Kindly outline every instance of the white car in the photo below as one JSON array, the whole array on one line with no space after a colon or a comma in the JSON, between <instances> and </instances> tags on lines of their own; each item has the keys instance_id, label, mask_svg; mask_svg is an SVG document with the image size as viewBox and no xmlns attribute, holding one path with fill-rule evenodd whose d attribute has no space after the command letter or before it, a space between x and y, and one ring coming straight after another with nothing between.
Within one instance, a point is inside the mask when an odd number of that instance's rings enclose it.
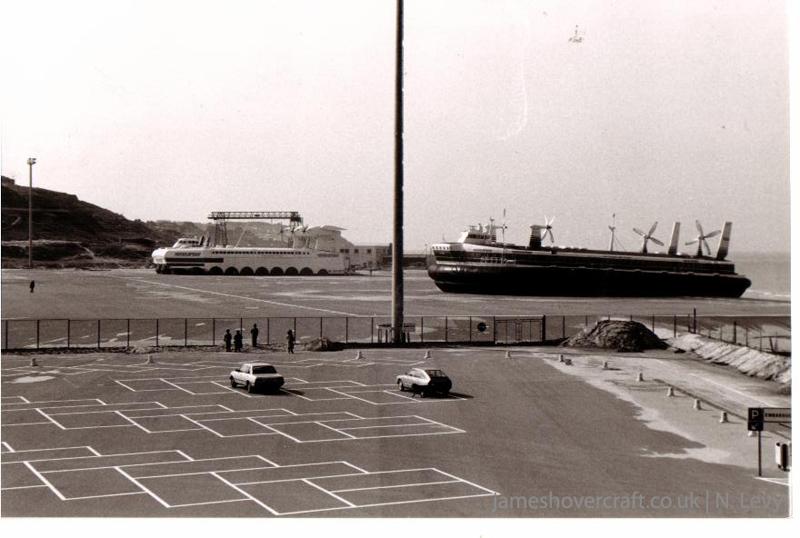
<instances>
[{"instance_id":1,"label":"white car","mask_svg":"<svg viewBox=\"0 0 800 538\"><path fill-rule=\"evenodd\" d=\"M452 387L452 382L448 376L440 369L433 369L413 368L404 374L398 375L396 379L397 384L400 391L408 390L423 395L431 393L439 393L447 395Z\"/></svg>"},{"instance_id":2,"label":"white car","mask_svg":"<svg viewBox=\"0 0 800 538\"><path fill-rule=\"evenodd\" d=\"M241 366L230 373L230 378L231 387L237 387L237 385L243 385L248 392L253 392L257 390L276 391L280 389L284 383L284 378L276 370L272 365L263 363L245 363Z\"/></svg>"}]
</instances>

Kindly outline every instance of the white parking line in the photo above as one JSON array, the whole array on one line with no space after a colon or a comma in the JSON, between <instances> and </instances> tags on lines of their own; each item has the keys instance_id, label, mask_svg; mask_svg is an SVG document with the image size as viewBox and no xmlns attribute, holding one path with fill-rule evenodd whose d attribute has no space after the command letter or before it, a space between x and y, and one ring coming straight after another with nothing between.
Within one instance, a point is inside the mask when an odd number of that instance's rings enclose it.
<instances>
[{"instance_id":1,"label":"white parking line","mask_svg":"<svg viewBox=\"0 0 800 538\"><path fill-rule=\"evenodd\" d=\"M351 507L356 507L356 505L339 496L332 492L327 490L319 485L315 484L307 479L302 479L302 482L306 484L316 488L343 503Z\"/></svg>"}]
</instances>

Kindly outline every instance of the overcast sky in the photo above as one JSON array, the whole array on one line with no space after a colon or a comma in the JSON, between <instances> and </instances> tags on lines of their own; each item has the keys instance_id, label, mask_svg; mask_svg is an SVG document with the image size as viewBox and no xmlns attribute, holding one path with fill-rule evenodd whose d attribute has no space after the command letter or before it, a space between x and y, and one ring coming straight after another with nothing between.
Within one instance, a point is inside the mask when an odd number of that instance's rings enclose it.
<instances>
[{"instance_id":1,"label":"overcast sky","mask_svg":"<svg viewBox=\"0 0 800 538\"><path fill-rule=\"evenodd\" d=\"M427 243L454 239L467 224L499 219L506 208L507 239L526 243L530 225L554 215L557 244L607 247L611 215L616 212L620 239L631 250L639 245L630 229L660 221L655 237L667 240L672 220L683 221L683 240L690 241L696 217L710 230L733 220L732 252L789 250L788 64L787 17L783 1L527 1L406 0L405 240L407 249L421 249ZM132 218L204 221L211 210L298 210L309 225L334 224L346 228L345 236L357 242L390 242L392 229L394 26L394 0L334 1L69 1L1 0L3 26L1 108L2 173L27 185L27 158L35 155L34 184L65 192ZM583 42L569 42L577 24Z\"/></svg>"}]
</instances>

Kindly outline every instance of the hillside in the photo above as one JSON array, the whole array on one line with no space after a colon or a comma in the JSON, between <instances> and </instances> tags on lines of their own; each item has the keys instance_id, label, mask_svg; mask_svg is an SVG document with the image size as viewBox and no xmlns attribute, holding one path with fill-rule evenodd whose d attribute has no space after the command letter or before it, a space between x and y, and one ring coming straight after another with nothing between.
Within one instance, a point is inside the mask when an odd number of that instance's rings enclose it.
<instances>
[{"instance_id":1,"label":"hillside","mask_svg":"<svg viewBox=\"0 0 800 538\"><path fill-rule=\"evenodd\" d=\"M97 266L144 265L156 245L171 244L179 235L181 228L165 226L156 228L138 220L132 221L121 215L79 199L75 195L39 188L33 188L33 219L34 259L38 265L53 266ZM28 213L28 186L16 185L10 178L2 177L2 266L7 268L27 265Z\"/></svg>"}]
</instances>

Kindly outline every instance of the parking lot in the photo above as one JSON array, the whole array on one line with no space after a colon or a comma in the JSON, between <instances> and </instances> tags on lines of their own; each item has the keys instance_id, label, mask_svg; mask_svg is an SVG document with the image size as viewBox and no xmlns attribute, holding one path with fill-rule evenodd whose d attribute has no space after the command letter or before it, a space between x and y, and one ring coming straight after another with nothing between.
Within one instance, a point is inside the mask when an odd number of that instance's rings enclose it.
<instances>
[{"instance_id":1,"label":"parking lot","mask_svg":"<svg viewBox=\"0 0 800 538\"><path fill-rule=\"evenodd\" d=\"M4 356L2 410L2 511L4 516L332 516L576 516L562 510L531 511L525 506L503 507L497 500L519 495L622 493L633 490L664 496L711 489L786 497L784 485L754 480L749 469L688 459L646 457L644 453L671 453L695 447L696 443L671 433L653 430L638 420L633 406L550 367L548 351L516 350L517 360L507 360L502 350L455 348L433 350L433 358L425 360L421 350L365 350L361 359L352 350L333 353L230 353L186 351L146 355L104 354L40 356L32 367L29 356ZM267 359L287 378L283 390L274 394L251 393L230 386L227 375L240 361ZM394 376L418 365L445 369L455 381L448 397L424 397L397 390ZM589 515L642 516L641 510L616 508L592 511ZM738 507L735 514L780 515L750 507ZM685 516L688 511L675 507L658 515ZM721 515L693 511L692 515Z\"/></svg>"}]
</instances>

